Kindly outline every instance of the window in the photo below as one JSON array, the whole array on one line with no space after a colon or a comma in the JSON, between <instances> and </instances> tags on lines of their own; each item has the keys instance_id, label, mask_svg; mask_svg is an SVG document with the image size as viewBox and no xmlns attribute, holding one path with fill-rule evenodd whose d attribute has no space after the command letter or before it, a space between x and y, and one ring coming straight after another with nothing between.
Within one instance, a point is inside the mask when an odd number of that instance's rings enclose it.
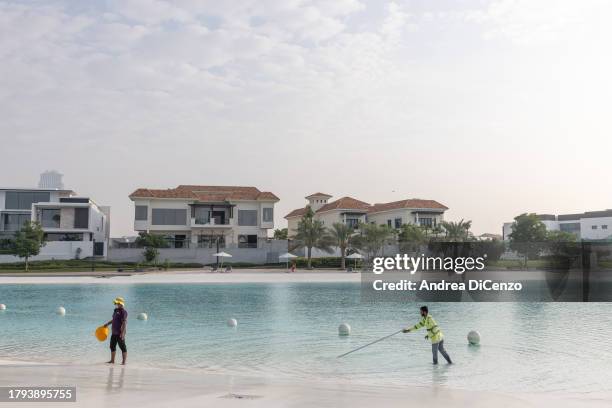
<instances>
[{"instance_id":1,"label":"window","mask_svg":"<svg viewBox=\"0 0 612 408\"><path fill-rule=\"evenodd\" d=\"M42 227L49 228L60 228L60 209L41 209L41 223Z\"/></svg>"},{"instance_id":2,"label":"window","mask_svg":"<svg viewBox=\"0 0 612 408\"><path fill-rule=\"evenodd\" d=\"M419 225L425 227L431 227L435 225L434 220L433 218L419 218Z\"/></svg>"},{"instance_id":3,"label":"window","mask_svg":"<svg viewBox=\"0 0 612 408\"><path fill-rule=\"evenodd\" d=\"M346 225L351 228L354 229L358 229L359 219L355 218L347 218L346 221Z\"/></svg>"},{"instance_id":4,"label":"window","mask_svg":"<svg viewBox=\"0 0 612 408\"><path fill-rule=\"evenodd\" d=\"M561 223L560 226L560 230L566 232L573 233L579 235L580 235L580 223Z\"/></svg>"},{"instance_id":5,"label":"window","mask_svg":"<svg viewBox=\"0 0 612 408\"><path fill-rule=\"evenodd\" d=\"M273 220L273 208L263 208L263 222L272 222Z\"/></svg>"},{"instance_id":6,"label":"window","mask_svg":"<svg viewBox=\"0 0 612 408\"><path fill-rule=\"evenodd\" d=\"M257 235L239 235L238 238L238 247L241 248L257 248L258 246L258 239Z\"/></svg>"},{"instance_id":7,"label":"window","mask_svg":"<svg viewBox=\"0 0 612 408\"><path fill-rule=\"evenodd\" d=\"M47 241L83 241L83 234L81 233L46 233L45 237Z\"/></svg>"},{"instance_id":8,"label":"window","mask_svg":"<svg viewBox=\"0 0 612 408\"><path fill-rule=\"evenodd\" d=\"M4 231L16 231L20 230L24 223L31 220L30 214L26 213L16 213L14 214L2 214L2 218L1 220Z\"/></svg>"},{"instance_id":9,"label":"window","mask_svg":"<svg viewBox=\"0 0 612 408\"><path fill-rule=\"evenodd\" d=\"M241 226L256 226L258 225L257 220L257 210L238 210L238 225Z\"/></svg>"},{"instance_id":10,"label":"window","mask_svg":"<svg viewBox=\"0 0 612 408\"><path fill-rule=\"evenodd\" d=\"M387 225L388 227L392 227L392 220L388 219L390 220L387 220Z\"/></svg>"},{"instance_id":11,"label":"window","mask_svg":"<svg viewBox=\"0 0 612 408\"><path fill-rule=\"evenodd\" d=\"M594 230L596 230L598 228L597 225L593 225L592 228Z\"/></svg>"},{"instance_id":12,"label":"window","mask_svg":"<svg viewBox=\"0 0 612 408\"><path fill-rule=\"evenodd\" d=\"M87 208L75 208L74 211L74 228L88 229L89 213L89 209Z\"/></svg>"},{"instance_id":13,"label":"window","mask_svg":"<svg viewBox=\"0 0 612 408\"><path fill-rule=\"evenodd\" d=\"M199 235L198 238L198 248L216 248L218 242L219 248L225 248L225 238L226 237L222 236Z\"/></svg>"},{"instance_id":14,"label":"window","mask_svg":"<svg viewBox=\"0 0 612 408\"><path fill-rule=\"evenodd\" d=\"M608 229L608 225L602 225L601 228L605 230Z\"/></svg>"},{"instance_id":15,"label":"window","mask_svg":"<svg viewBox=\"0 0 612 408\"><path fill-rule=\"evenodd\" d=\"M152 211L152 225L186 225L187 221L187 209L158 209L154 208Z\"/></svg>"},{"instance_id":16,"label":"window","mask_svg":"<svg viewBox=\"0 0 612 408\"><path fill-rule=\"evenodd\" d=\"M32 204L39 202L50 202L50 192L38 192L16 191L7 191L5 198L5 209L24 209L31 210Z\"/></svg>"},{"instance_id":17,"label":"window","mask_svg":"<svg viewBox=\"0 0 612 408\"><path fill-rule=\"evenodd\" d=\"M135 220L140 221L144 221L148 220L148 206L139 205L135 205Z\"/></svg>"},{"instance_id":18,"label":"window","mask_svg":"<svg viewBox=\"0 0 612 408\"><path fill-rule=\"evenodd\" d=\"M396 230L397 229L401 228L402 222L402 218L395 218L394 222L395 226Z\"/></svg>"}]
</instances>

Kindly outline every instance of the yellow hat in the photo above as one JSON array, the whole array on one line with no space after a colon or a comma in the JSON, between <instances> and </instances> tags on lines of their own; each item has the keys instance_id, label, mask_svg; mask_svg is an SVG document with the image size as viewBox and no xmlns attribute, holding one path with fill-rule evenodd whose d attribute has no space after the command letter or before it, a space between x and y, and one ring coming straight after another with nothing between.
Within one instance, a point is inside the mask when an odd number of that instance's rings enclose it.
<instances>
[{"instance_id":1,"label":"yellow hat","mask_svg":"<svg viewBox=\"0 0 612 408\"><path fill-rule=\"evenodd\" d=\"M122 297L118 297L114 299L113 303L116 304L120 304L124 306L125 304L125 302L123 298Z\"/></svg>"}]
</instances>

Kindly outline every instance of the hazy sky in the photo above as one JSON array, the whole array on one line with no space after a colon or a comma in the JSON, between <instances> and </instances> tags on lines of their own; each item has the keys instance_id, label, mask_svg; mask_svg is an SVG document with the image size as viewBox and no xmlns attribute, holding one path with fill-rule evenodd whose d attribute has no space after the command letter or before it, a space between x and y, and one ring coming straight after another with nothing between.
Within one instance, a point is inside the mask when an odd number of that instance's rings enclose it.
<instances>
[{"instance_id":1,"label":"hazy sky","mask_svg":"<svg viewBox=\"0 0 612 408\"><path fill-rule=\"evenodd\" d=\"M524 211L559 213L612 208L612 55L610 51L612 2L567 0L362 2L358 0L314 1L280 0L219 1L177 0L116 0L107 1L0 1L0 186L35 186L40 172L50 168L63 172L66 186L112 207L112 235L133 234L133 206L127 196L137 187L166 188L182 184L251 185L274 192L281 198L275 213L277 224L286 225L283 216L291 209L305 205L304 196L319 190L338 197L348 195L371 203L411 198L435 199L451 208L447 219L472 219L474 232L501 232L501 223Z\"/></svg>"}]
</instances>

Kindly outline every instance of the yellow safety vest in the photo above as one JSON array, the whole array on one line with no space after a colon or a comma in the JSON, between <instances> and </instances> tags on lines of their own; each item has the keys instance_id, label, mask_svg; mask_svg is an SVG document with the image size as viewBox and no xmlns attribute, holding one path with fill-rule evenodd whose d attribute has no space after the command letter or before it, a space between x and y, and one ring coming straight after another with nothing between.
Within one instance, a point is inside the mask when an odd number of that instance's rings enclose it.
<instances>
[{"instance_id":1,"label":"yellow safety vest","mask_svg":"<svg viewBox=\"0 0 612 408\"><path fill-rule=\"evenodd\" d=\"M418 323L413 326L410 330L417 330L421 328L421 327L425 327L428 333L428 337L432 343L436 343L440 342L443 338L443 334L435 321L432 316L428 314L427 316L422 318Z\"/></svg>"}]
</instances>

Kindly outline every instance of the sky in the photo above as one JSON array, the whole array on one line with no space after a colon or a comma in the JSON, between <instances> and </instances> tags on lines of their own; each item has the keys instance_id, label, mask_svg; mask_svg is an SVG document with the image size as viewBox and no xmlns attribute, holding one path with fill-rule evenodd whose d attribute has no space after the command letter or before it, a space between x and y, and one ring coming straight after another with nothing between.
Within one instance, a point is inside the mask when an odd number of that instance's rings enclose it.
<instances>
[{"instance_id":1,"label":"sky","mask_svg":"<svg viewBox=\"0 0 612 408\"><path fill-rule=\"evenodd\" d=\"M338 198L347 195L371 203L413 198L434 199L448 206L447 220L473 220L473 233L501 233L502 223L523 212L571 213L612 208L612 123L612 54L610 50L612 3L606 0L376 1L344 0L222 0L0 1L0 186L36 186L40 172L53 168L63 173L65 186L112 208L111 235L133 235L133 205L127 196L138 187L171 188L179 184L252 185L281 197L274 214L278 227L286 226L283 215L305 204L304 196L320 191Z\"/></svg>"}]
</instances>

